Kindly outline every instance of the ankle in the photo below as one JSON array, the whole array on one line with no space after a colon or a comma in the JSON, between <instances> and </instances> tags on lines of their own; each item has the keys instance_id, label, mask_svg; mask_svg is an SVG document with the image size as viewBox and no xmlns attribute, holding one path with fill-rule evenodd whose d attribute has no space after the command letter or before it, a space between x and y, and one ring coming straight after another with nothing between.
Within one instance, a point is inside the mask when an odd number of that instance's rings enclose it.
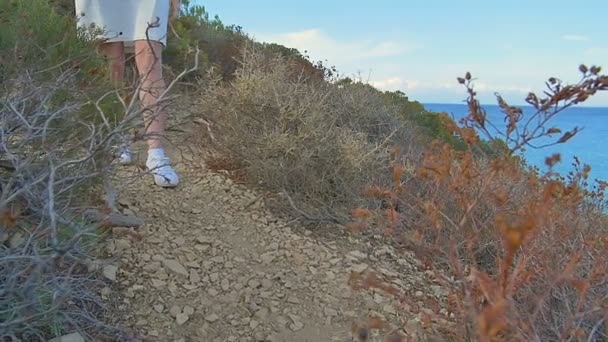
<instances>
[{"instance_id":1,"label":"ankle","mask_svg":"<svg viewBox=\"0 0 608 342\"><path fill-rule=\"evenodd\" d=\"M164 148L154 148L148 150L148 159L160 159L165 158Z\"/></svg>"}]
</instances>

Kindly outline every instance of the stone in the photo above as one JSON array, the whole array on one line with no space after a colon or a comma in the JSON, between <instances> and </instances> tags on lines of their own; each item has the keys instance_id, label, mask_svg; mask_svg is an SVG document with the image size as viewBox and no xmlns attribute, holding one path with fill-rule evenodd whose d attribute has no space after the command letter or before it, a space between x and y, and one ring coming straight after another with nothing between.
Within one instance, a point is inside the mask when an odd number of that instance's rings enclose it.
<instances>
[{"instance_id":1,"label":"stone","mask_svg":"<svg viewBox=\"0 0 608 342\"><path fill-rule=\"evenodd\" d=\"M107 265L103 267L103 276L107 279L111 281L116 281L117 277L117 275L118 267L114 265Z\"/></svg>"},{"instance_id":2,"label":"stone","mask_svg":"<svg viewBox=\"0 0 608 342\"><path fill-rule=\"evenodd\" d=\"M78 333L71 333L73 334L66 335L49 340L48 342L85 342L85 339Z\"/></svg>"},{"instance_id":3,"label":"stone","mask_svg":"<svg viewBox=\"0 0 608 342\"><path fill-rule=\"evenodd\" d=\"M189 276L189 272L187 270L182 264L175 260L164 260L162 261L165 267L172 273L179 276L187 277Z\"/></svg>"},{"instance_id":4,"label":"stone","mask_svg":"<svg viewBox=\"0 0 608 342\"><path fill-rule=\"evenodd\" d=\"M368 257L367 254L364 253L357 250L356 250L348 253L347 256L349 259L357 260L358 261L366 259Z\"/></svg>"},{"instance_id":5,"label":"stone","mask_svg":"<svg viewBox=\"0 0 608 342\"><path fill-rule=\"evenodd\" d=\"M157 289L165 286L166 284L166 282L158 279L152 278L154 279L151 279L152 286Z\"/></svg>"},{"instance_id":6,"label":"stone","mask_svg":"<svg viewBox=\"0 0 608 342\"><path fill-rule=\"evenodd\" d=\"M144 271L152 273L157 271L159 270L161 266L159 262L151 262L142 267Z\"/></svg>"},{"instance_id":7,"label":"stone","mask_svg":"<svg viewBox=\"0 0 608 342\"><path fill-rule=\"evenodd\" d=\"M289 327L292 331L296 332L304 328L304 324L302 322L298 321L289 325Z\"/></svg>"},{"instance_id":8,"label":"stone","mask_svg":"<svg viewBox=\"0 0 608 342\"><path fill-rule=\"evenodd\" d=\"M193 315L195 311L195 309L193 307L189 306L185 306L183 309L183 313L189 316Z\"/></svg>"},{"instance_id":9,"label":"stone","mask_svg":"<svg viewBox=\"0 0 608 342\"><path fill-rule=\"evenodd\" d=\"M393 315L397 315L397 311L395 309L393 305L387 304L388 305L384 305L383 310L386 313Z\"/></svg>"},{"instance_id":10,"label":"stone","mask_svg":"<svg viewBox=\"0 0 608 342\"><path fill-rule=\"evenodd\" d=\"M209 237L205 236L200 236L196 238L196 241L202 244L209 244L209 245L213 243L213 239Z\"/></svg>"},{"instance_id":11,"label":"stone","mask_svg":"<svg viewBox=\"0 0 608 342\"><path fill-rule=\"evenodd\" d=\"M206 316L205 319L208 322L213 323L219 320L220 317L216 314L210 314Z\"/></svg>"},{"instance_id":12,"label":"stone","mask_svg":"<svg viewBox=\"0 0 608 342\"><path fill-rule=\"evenodd\" d=\"M176 317L176 323L181 326L182 325L186 323L189 319L190 318L187 314L183 313L178 313Z\"/></svg>"},{"instance_id":13,"label":"stone","mask_svg":"<svg viewBox=\"0 0 608 342\"><path fill-rule=\"evenodd\" d=\"M118 239L114 241L114 245L115 245L117 251L123 251L127 250L131 248L131 243L129 240L123 239Z\"/></svg>"},{"instance_id":14,"label":"stone","mask_svg":"<svg viewBox=\"0 0 608 342\"><path fill-rule=\"evenodd\" d=\"M288 302L292 304L301 304L301 301L297 298L293 296L291 296L287 299L287 303Z\"/></svg>"},{"instance_id":15,"label":"stone","mask_svg":"<svg viewBox=\"0 0 608 342\"><path fill-rule=\"evenodd\" d=\"M180 236L181 237L177 237L174 239L174 243L179 246L183 246L185 244L185 240L184 238Z\"/></svg>"},{"instance_id":16,"label":"stone","mask_svg":"<svg viewBox=\"0 0 608 342\"><path fill-rule=\"evenodd\" d=\"M275 258L275 257L272 251L268 253L263 254L260 256L261 262L265 264L269 264L273 262Z\"/></svg>"},{"instance_id":17,"label":"stone","mask_svg":"<svg viewBox=\"0 0 608 342\"><path fill-rule=\"evenodd\" d=\"M164 311L164 305L160 304L156 304L158 305L154 305L153 307L156 312L161 313Z\"/></svg>"},{"instance_id":18,"label":"stone","mask_svg":"<svg viewBox=\"0 0 608 342\"><path fill-rule=\"evenodd\" d=\"M334 309L327 307L325 307L324 310L324 314L328 317L334 317L338 315L338 312Z\"/></svg>"},{"instance_id":19,"label":"stone","mask_svg":"<svg viewBox=\"0 0 608 342\"><path fill-rule=\"evenodd\" d=\"M367 264L363 263L361 264L359 264L352 267L352 270L357 273L361 273L368 269L369 266Z\"/></svg>"},{"instance_id":20,"label":"stone","mask_svg":"<svg viewBox=\"0 0 608 342\"><path fill-rule=\"evenodd\" d=\"M200 282L201 280L201 278L199 274L196 270L191 270L190 273L189 279L191 283L195 284Z\"/></svg>"},{"instance_id":21,"label":"stone","mask_svg":"<svg viewBox=\"0 0 608 342\"><path fill-rule=\"evenodd\" d=\"M180 307L176 305L174 305L170 308L169 312L172 318L173 317L178 317L176 316L182 312L182 311Z\"/></svg>"}]
</instances>

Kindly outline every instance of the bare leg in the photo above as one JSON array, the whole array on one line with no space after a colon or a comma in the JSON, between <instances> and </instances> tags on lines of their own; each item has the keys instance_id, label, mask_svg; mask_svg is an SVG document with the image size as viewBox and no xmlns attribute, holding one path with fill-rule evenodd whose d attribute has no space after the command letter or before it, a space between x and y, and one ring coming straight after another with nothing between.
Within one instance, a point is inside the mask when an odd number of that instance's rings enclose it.
<instances>
[{"instance_id":1,"label":"bare leg","mask_svg":"<svg viewBox=\"0 0 608 342\"><path fill-rule=\"evenodd\" d=\"M157 41L135 41L135 60L140 78L141 85L139 94L140 100L144 108L144 117L148 147L148 158L146 164L149 170L153 173L156 184L165 187L174 187L178 185L179 181L179 177L171 166L167 157L164 153L162 139L164 137L167 121L167 113L159 102L159 98L166 89L162 74L162 44Z\"/></svg>"},{"instance_id":2,"label":"bare leg","mask_svg":"<svg viewBox=\"0 0 608 342\"><path fill-rule=\"evenodd\" d=\"M108 59L110 72L110 78L116 87L120 88L124 80L125 68L125 53L124 44L120 42L103 43L99 48L99 52ZM119 153L121 164L131 164L132 158L128 140L126 136L121 136L122 141Z\"/></svg>"},{"instance_id":3,"label":"bare leg","mask_svg":"<svg viewBox=\"0 0 608 342\"><path fill-rule=\"evenodd\" d=\"M125 67L125 63L124 44L121 42L114 42L110 43L105 43L100 46L100 53L107 58L109 62L110 72L110 77L113 82L117 85L123 81L124 77Z\"/></svg>"},{"instance_id":4,"label":"bare leg","mask_svg":"<svg viewBox=\"0 0 608 342\"><path fill-rule=\"evenodd\" d=\"M141 89L139 95L142 105L146 108L144 117L146 128L147 141L149 149L158 149L163 147L161 137L165 134L165 130L167 121L167 113L157 102L161 94L165 91L166 87L162 74L162 44L155 41L135 41L135 60L139 74L141 83Z\"/></svg>"}]
</instances>

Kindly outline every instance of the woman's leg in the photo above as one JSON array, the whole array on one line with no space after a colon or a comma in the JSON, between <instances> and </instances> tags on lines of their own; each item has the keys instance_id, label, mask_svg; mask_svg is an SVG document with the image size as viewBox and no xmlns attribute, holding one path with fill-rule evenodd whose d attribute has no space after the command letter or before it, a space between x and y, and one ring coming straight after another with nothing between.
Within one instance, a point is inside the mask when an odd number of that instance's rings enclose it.
<instances>
[{"instance_id":1,"label":"woman's leg","mask_svg":"<svg viewBox=\"0 0 608 342\"><path fill-rule=\"evenodd\" d=\"M169 164L168 158L164 154L162 137L164 138L168 115L161 104L158 103L159 98L166 88L162 73L162 44L155 41L136 41L134 46L135 60L140 78L141 83L139 96L141 102L144 107L144 117L148 147L148 157L147 166L152 171L155 176L155 180L158 185L169 187L176 186L179 181L177 175Z\"/></svg>"},{"instance_id":2,"label":"woman's leg","mask_svg":"<svg viewBox=\"0 0 608 342\"><path fill-rule=\"evenodd\" d=\"M165 129L167 120L167 112L157 102L160 96L166 89L165 83L162 74L162 44L155 41L135 41L135 60L139 73L141 85L139 94L140 100L145 108L145 119L147 140L149 149L156 149L163 148L162 138L165 133Z\"/></svg>"},{"instance_id":3,"label":"woman's leg","mask_svg":"<svg viewBox=\"0 0 608 342\"><path fill-rule=\"evenodd\" d=\"M125 67L125 63L124 44L121 42L112 42L110 43L104 43L99 47L100 53L108 59L110 71L110 77L113 82L117 85L123 82L124 78Z\"/></svg>"},{"instance_id":4,"label":"woman's leg","mask_svg":"<svg viewBox=\"0 0 608 342\"><path fill-rule=\"evenodd\" d=\"M110 72L110 78L116 87L121 87L124 80L125 68L125 53L124 44L120 42L103 43L99 48L99 53L108 59ZM123 137L119 151L119 160L121 164L128 164L132 162L132 158L127 137Z\"/></svg>"}]
</instances>

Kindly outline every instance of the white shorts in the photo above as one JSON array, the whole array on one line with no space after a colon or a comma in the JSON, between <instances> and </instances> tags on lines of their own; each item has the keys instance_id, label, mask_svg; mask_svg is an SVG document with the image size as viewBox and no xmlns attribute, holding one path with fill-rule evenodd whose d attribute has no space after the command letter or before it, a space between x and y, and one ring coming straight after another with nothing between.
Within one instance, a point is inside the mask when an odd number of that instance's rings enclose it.
<instances>
[{"instance_id":1,"label":"white shorts","mask_svg":"<svg viewBox=\"0 0 608 342\"><path fill-rule=\"evenodd\" d=\"M109 42L124 42L126 47L132 48L134 41L148 39L160 42L166 47L167 31L169 18L170 4L170 0L75 0L76 16L78 20L78 26L83 27L88 27L93 24L97 27L103 29L105 33L101 38L105 38ZM159 23L155 26L148 30L149 24Z\"/></svg>"}]
</instances>

